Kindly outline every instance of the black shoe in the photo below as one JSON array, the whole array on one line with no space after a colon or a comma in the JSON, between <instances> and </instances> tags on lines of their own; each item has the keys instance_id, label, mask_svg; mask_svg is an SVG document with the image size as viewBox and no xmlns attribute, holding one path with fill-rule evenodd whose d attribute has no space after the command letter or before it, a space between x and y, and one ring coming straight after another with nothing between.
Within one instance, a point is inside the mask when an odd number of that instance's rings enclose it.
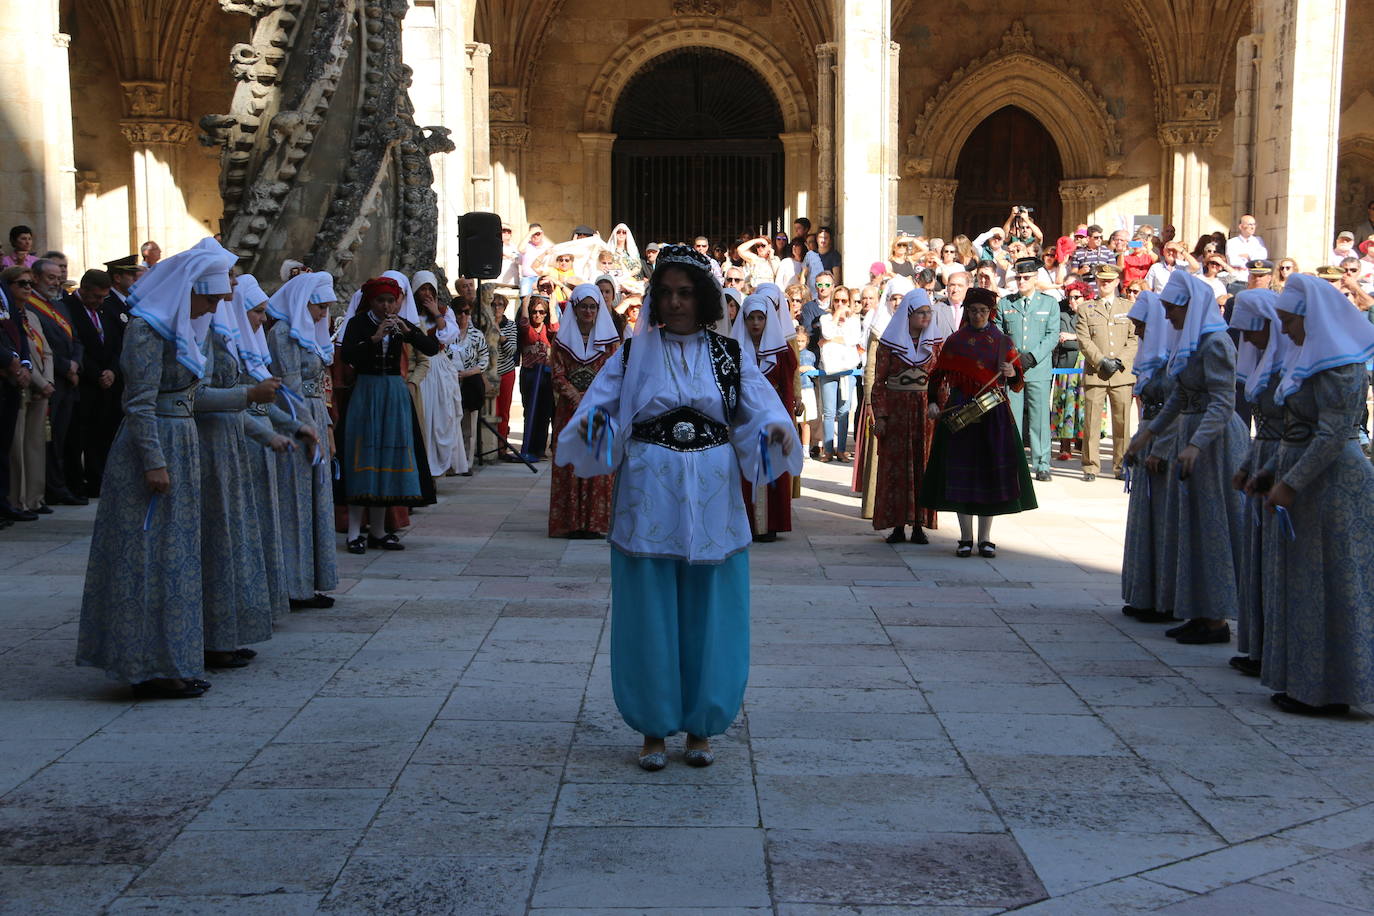
<instances>
[{"instance_id":1,"label":"black shoe","mask_svg":"<svg viewBox=\"0 0 1374 916\"><path fill-rule=\"evenodd\" d=\"M1138 610L1134 617L1138 622L1147 623L1162 623L1173 622L1179 620L1170 611L1148 610Z\"/></svg>"},{"instance_id":2,"label":"black shoe","mask_svg":"<svg viewBox=\"0 0 1374 916\"><path fill-rule=\"evenodd\" d=\"M1276 693L1271 696L1271 702L1282 710L1289 713L1318 717L1344 715L1349 712L1348 704L1340 703L1326 704L1322 706L1315 706L1298 701L1290 697L1285 693Z\"/></svg>"},{"instance_id":3,"label":"black shoe","mask_svg":"<svg viewBox=\"0 0 1374 916\"><path fill-rule=\"evenodd\" d=\"M1235 656L1230 659L1228 664L1233 668L1245 675L1252 677L1260 677L1262 670L1262 664L1260 660L1245 656Z\"/></svg>"},{"instance_id":4,"label":"black shoe","mask_svg":"<svg viewBox=\"0 0 1374 916\"><path fill-rule=\"evenodd\" d=\"M333 607L335 603L335 598L318 593L315 593L314 597L307 599L289 599L289 604L292 609L325 609Z\"/></svg>"},{"instance_id":5,"label":"black shoe","mask_svg":"<svg viewBox=\"0 0 1374 916\"><path fill-rule=\"evenodd\" d=\"M1042 482L1047 482L1052 480L1052 474L1047 470L1042 470L1035 473L1035 480Z\"/></svg>"},{"instance_id":6,"label":"black shoe","mask_svg":"<svg viewBox=\"0 0 1374 916\"><path fill-rule=\"evenodd\" d=\"M978 549L980 557L987 558L996 558L996 544L989 541L980 541Z\"/></svg>"},{"instance_id":7,"label":"black shoe","mask_svg":"<svg viewBox=\"0 0 1374 916\"><path fill-rule=\"evenodd\" d=\"M33 511L39 515L49 515L53 514L53 510L47 505L41 505Z\"/></svg>"},{"instance_id":8,"label":"black shoe","mask_svg":"<svg viewBox=\"0 0 1374 916\"><path fill-rule=\"evenodd\" d=\"M0 507L0 518L6 519L13 522L24 522L37 520L38 514L8 505L4 505Z\"/></svg>"},{"instance_id":9,"label":"black shoe","mask_svg":"<svg viewBox=\"0 0 1374 916\"><path fill-rule=\"evenodd\" d=\"M184 686L179 688L151 681L132 684L131 688L135 697L141 699L175 699L196 698L202 696L208 688L208 682L204 682L197 679L183 679Z\"/></svg>"},{"instance_id":10,"label":"black shoe","mask_svg":"<svg viewBox=\"0 0 1374 916\"><path fill-rule=\"evenodd\" d=\"M1122 614L1128 617L1135 618L1142 612L1149 613L1153 613L1153 609L1136 608L1128 604L1122 606Z\"/></svg>"},{"instance_id":11,"label":"black shoe","mask_svg":"<svg viewBox=\"0 0 1374 916\"><path fill-rule=\"evenodd\" d=\"M753 541L763 543L771 543L777 541L777 536L775 532L768 532L753 536ZM595 536L590 532L585 532L584 537L589 539Z\"/></svg>"},{"instance_id":12,"label":"black shoe","mask_svg":"<svg viewBox=\"0 0 1374 916\"><path fill-rule=\"evenodd\" d=\"M359 537L346 541L346 550L351 554L365 554L367 550L367 543L368 539L364 536L360 535Z\"/></svg>"},{"instance_id":13,"label":"black shoe","mask_svg":"<svg viewBox=\"0 0 1374 916\"><path fill-rule=\"evenodd\" d=\"M385 551L398 551L406 549L396 534L390 533L380 538L376 538L369 535L367 541L367 548L381 549Z\"/></svg>"},{"instance_id":14,"label":"black shoe","mask_svg":"<svg viewBox=\"0 0 1374 916\"><path fill-rule=\"evenodd\" d=\"M210 669L230 669L247 667L250 663L249 658L239 655L237 651L207 653L205 657L205 668Z\"/></svg>"},{"instance_id":15,"label":"black shoe","mask_svg":"<svg viewBox=\"0 0 1374 916\"><path fill-rule=\"evenodd\" d=\"M1094 482L1097 478L1097 474L1089 472L1084 472L1082 475L1082 480L1085 482Z\"/></svg>"},{"instance_id":16,"label":"black shoe","mask_svg":"<svg viewBox=\"0 0 1374 916\"><path fill-rule=\"evenodd\" d=\"M1230 643L1231 633L1228 623L1219 628L1200 626L1192 631L1184 632L1175 638L1178 643L1188 645L1200 645L1224 643Z\"/></svg>"},{"instance_id":17,"label":"black shoe","mask_svg":"<svg viewBox=\"0 0 1374 916\"><path fill-rule=\"evenodd\" d=\"M1190 619L1182 624L1165 631L1165 635L1170 638L1176 638L1185 633L1189 632L1202 626L1198 619Z\"/></svg>"},{"instance_id":18,"label":"black shoe","mask_svg":"<svg viewBox=\"0 0 1374 916\"><path fill-rule=\"evenodd\" d=\"M886 543L893 544L904 543L906 539L904 527L898 526L884 539Z\"/></svg>"},{"instance_id":19,"label":"black shoe","mask_svg":"<svg viewBox=\"0 0 1374 916\"><path fill-rule=\"evenodd\" d=\"M924 545L929 543L928 537L926 536L918 523L913 528L908 540L911 544Z\"/></svg>"},{"instance_id":20,"label":"black shoe","mask_svg":"<svg viewBox=\"0 0 1374 916\"><path fill-rule=\"evenodd\" d=\"M971 557L973 549L973 540L958 540L956 550L956 557L965 558Z\"/></svg>"}]
</instances>

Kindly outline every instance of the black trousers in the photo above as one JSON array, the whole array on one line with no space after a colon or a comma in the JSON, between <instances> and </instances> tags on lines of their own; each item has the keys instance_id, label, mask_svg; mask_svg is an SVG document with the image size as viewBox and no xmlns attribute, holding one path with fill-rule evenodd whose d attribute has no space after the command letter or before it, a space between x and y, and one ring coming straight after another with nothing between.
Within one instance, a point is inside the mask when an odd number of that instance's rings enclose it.
<instances>
[{"instance_id":1,"label":"black trousers","mask_svg":"<svg viewBox=\"0 0 1374 916\"><path fill-rule=\"evenodd\" d=\"M22 397L20 390L7 379L0 379L0 506L9 506L8 498L10 475L10 451Z\"/></svg>"},{"instance_id":2,"label":"black trousers","mask_svg":"<svg viewBox=\"0 0 1374 916\"><path fill-rule=\"evenodd\" d=\"M77 496L98 497L106 459L115 435L123 417L121 406L121 385L117 383L109 389L102 389L99 385L83 384L80 388L80 397L76 404L72 424L68 431L65 452L65 475L68 486Z\"/></svg>"},{"instance_id":3,"label":"black trousers","mask_svg":"<svg viewBox=\"0 0 1374 916\"><path fill-rule=\"evenodd\" d=\"M46 477L45 490L49 496L71 492L65 471L65 452L67 437L71 426L78 397L78 389L72 386L64 379L59 379L54 386L55 390L49 401L49 421L51 429L51 439L46 445Z\"/></svg>"},{"instance_id":4,"label":"black trousers","mask_svg":"<svg viewBox=\"0 0 1374 916\"><path fill-rule=\"evenodd\" d=\"M519 383L525 416L524 425L524 451L527 456L537 459L543 456L548 444L554 405L554 397L552 385L552 370L548 365L520 369Z\"/></svg>"}]
</instances>

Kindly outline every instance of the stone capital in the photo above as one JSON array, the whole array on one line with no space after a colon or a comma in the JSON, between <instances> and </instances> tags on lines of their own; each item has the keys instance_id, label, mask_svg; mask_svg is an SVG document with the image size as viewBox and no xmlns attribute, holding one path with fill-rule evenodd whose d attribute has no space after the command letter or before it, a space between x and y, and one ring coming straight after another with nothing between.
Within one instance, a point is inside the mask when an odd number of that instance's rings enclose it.
<instances>
[{"instance_id":1,"label":"stone capital","mask_svg":"<svg viewBox=\"0 0 1374 916\"><path fill-rule=\"evenodd\" d=\"M583 146L584 151L603 150L609 154L613 144L618 135L614 133L588 132L578 132L577 136Z\"/></svg>"},{"instance_id":2,"label":"stone capital","mask_svg":"<svg viewBox=\"0 0 1374 916\"><path fill-rule=\"evenodd\" d=\"M60 48L66 49L70 47L71 39L71 35L66 33L58 32L53 37L55 45Z\"/></svg>"},{"instance_id":3,"label":"stone capital","mask_svg":"<svg viewBox=\"0 0 1374 916\"><path fill-rule=\"evenodd\" d=\"M490 86L488 104L490 118L494 121L518 121L520 113L520 91L518 87L506 86Z\"/></svg>"},{"instance_id":4,"label":"stone capital","mask_svg":"<svg viewBox=\"0 0 1374 916\"><path fill-rule=\"evenodd\" d=\"M495 122L490 125L491 145L522 149L527 147L530 139L530 128L527 123L513 122Z\"/></svg>"},{"instance_id":5,"label":"stone capital","mask_svg":"<svg viewBox=\"0 0 1374 916\"><path fill-rule=\"evenodd\" d=\"M466 44L465 49L470 59L485 58L489 57L493 51L489 44L476 42Z\"/></svg>"},{"instance_id":6,"label":"stone capital","mask_svg":"<svg viewBox=\"0 0 1374 916\"><path fill-rule=\"evenodd\" d=\"M1105 197L1106 187L1106 180L1102 178L1082 178L1061 181L1059 187L1061 198L1065 201L1096 201Z\"/></svg>"},{"instance_id":7,"label":"stone capital","mask_svg":"<svg viewBox=\"0 0 1374 916\"><path fill-rule=\"evenodd\" d=\"M120 84L124 94L126 109L130 118L161 118L167 116L167 83L158 81L125 81Z\"/></svg>"},{"instance_id":8,"label":"stone capital","mask_svg":"<svg viewBox=\"0 0 1374 916\"><path fill-rule=\"evenodd\" d=\"M194 134L194 126L189 122L171 119L125 119L120 121L120 128L126 140L134 147L156 145L180 146L188 142Z\"/></svg>"},{"instance_id":9,"label":"stone capital","mask_svg":"<svg viewBox=\"0 0 1374 916\"><path fill-rule=\"evenodd\" d=\"M1220 132L1220 125L1217 121L1201 122L1185 122L1173 121L1160 124L1157 135L1161 144L1165 149L1188 145L1209 146L1216 139Z\"/></svg>"},{"instance_id":10,"label":"stone capital","mask_svg":"<svg viewBox=\"0 0 1374 916\"><path fill-rule=\"evenodd\" d=\"M948 201L952 202L956 194L958 183L958 179L938 178L922 178L917 181L918 195L933 201Z\"/></svg>"},{"instance_id":11,"label":"stone capital","mask_svg":"<svg viewBox=\"0 0 1374 916\"><path fill-rule=\"evenodd\" d=\"M836 43L832 42L826 42L815 45L815 52L818 59L823 62L827 60L833 61L838 51L838 47Z\"/></svg>"},{"instance_id":12,"label":"stone capital","mask_svg":"<svg viewBox=\"0 0 1374 916\"><path fill-rule=\"evenodd\" d=\"M808 153L816 146L816 139L813 130L783 133L778 135L786 153Z\"/></svg>"}]
</instances>

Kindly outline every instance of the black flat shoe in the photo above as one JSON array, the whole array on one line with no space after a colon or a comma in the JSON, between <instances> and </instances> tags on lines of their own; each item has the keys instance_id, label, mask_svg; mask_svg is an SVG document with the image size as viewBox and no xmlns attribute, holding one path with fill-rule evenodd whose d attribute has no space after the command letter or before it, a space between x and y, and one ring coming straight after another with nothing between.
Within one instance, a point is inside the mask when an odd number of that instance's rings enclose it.
<instances>
[{"instance_id":1,"label":"black flat shoe","mask_svg":"<svg viewBox=\"0 0 1374 916\"><path fill-rule=\"evenodd\" d=\"M980 541L978 550L980 557L987 558L996 558L996 544L989 541Z\"/></svg>"},{"instance_id":2,"label":"black flat shoe","mask_svg":"<svg viewBox=\"0 0 1374 916\"><path fill-rule=\"evenodd\" d=\"M205 653L205 668L210 669L233 669L247 667L250 663L249 659L238 655L237 651L220 653Z\"/></svg>"},{"instance_id":3,"label":"black flat shoe","mask_svg":"<svg viewBox=\"0 0 1374 916\"><path fill-rule=\"evenodd\" d=\"M966 558L971 557L973 550L973 540L958 540L955 555L961 558Z\"/></svg>"},{"instance_id":4,"label":"black flat shoe","mask_svg":"<svg viewBox=\"0 0 1374 916\"><path fill-rule=\"evenodd\" d=\"M1199 645L1229 643L1231 639L1231 632L1228 624L1224 624L1221 628L1216 628L1201 626L1193 630L1182 633L1175 639L1178 643L1188 645Z\"/></svg>"},{"instance_id":5,"label":"black flat shoe","mask_svg":"<svg viewBox=\"0 0 1374 916\"><path fill-rule=\"evenodd\" d=\"M381 538L376 538L369 535L367 541L367 548L381 549L385 551L398 551L406 549L396 534L390 533Z\"/></svg>"},{"instance_id":6,"label":"black flat shoe","mask_svg":"<svg viewBox=\"0 0 1374 916\"><path fill-rule=\"evenodd\" d=\"M1128 617L1135 618L1142 612L1146 612L1153 613L1153 609L1136 608L1128 604L1122 606L1122 614Z\"/></svg>"},{"instance_id":7,"label":"black flat shoe","mask_svg":"<svg viewBox=\"0 0 1374 916\"><path fill-rule=\"evenodd\" d=\"M150 681L132 684L131 688L135 697L141 699L181 699L196 698L202 696L208 687L199 686L199 682L183 680L183 687L175 687L168 684Z\"/></svg>"},{"instance_id":8,"label":"black flat shoe","mask_svg":"<svg viewBox=\"0 0 1374 916\"><path fill-rule=\"evenodd\" d=\"M310 608L325 609L333 607L335 603L335 599L333 597L318 593L311 598L307 599L289 599L290 607L294 609L305 609Z\"/></svg>"},{"instance_id":9,"label":"black flat shoe","mask_svg":"<svg viewBox=\"0 0 1374 916\"><path fill-rule=\"evenodd\" d=\"M753 536L753 541L761 543L771 543L776 541L777 537L776 533L771 531ZM586 536L591 537L594 536L589 532Z\"/></svg>"},{"instance_id":10,"label":"black flat shoe","mask_svg":"<svg viewBox=\"0 0 1374 916\"><path fill-rule=\"evenodd\" d=\"M904 543L906 539L903 527L897 527L884 539L886 543L893 544Z\"/></svg>"},{"instance_id":11,"label":"black flat shoe","mask_svg":"<svg viewBox=\"0 0 1374 916\"><path fill-rule=\"evenodd\" d=\"M1165 631L1164 635L1170 638L1176 638L1181 635L1203 626L1197 619L1190 619L1182 624Z\"/></svg>"},{"instance_id":12,"label":"black flat shoe","mask_svg":"<svg viewBox=\"0 0 1374 916\"><path fill-rule=\"evenodd\" d=\"M1138 622L1147 623L1160 623L1173 622L1179 620L1170 611L1160 611L1152 609L1137 610L1135 618Z\"/></svg>"},{"instance_id":13,"label":"black flat shoe","mask_svg":"<svg viewBox=\"0 0 1374 916\"><path fill-rule=\"evenodd\" d=\"M929 543L928 537L924 533L919 524L913 527L913 528L908 540L911 544L924 545Z\"/></svg>"},{"instance_id":14,"label":"black flat shoe","mask_svg":"<svg viewBox=\"0 0 1374 916\"><path fill-rule=\"evenodd\" d=\"M361 555L366 553L368 539L362 535L346 542L346 548L349 553Z\"/></svg>"},{"instance_id":15,"label":"black flat shoe","mask_svg":"<svg viewBox=\"0 0 1374 916\"><path fill-rule=\"evenodd\" d=\"M208 690L212 685L210 681L198 678L184 678L182 679L187 685L199 688L203 690Z\"/></svg>"},{"instance_id":16,"label":"black flat shoe","mask_svg":"<svg viewBox=\"0 0 1374 916\"><path fill-rule=\"evenodd\" d=\"M239 648L234 650L234 654L237 658L249 660L256 658L258 653L254 650L247 648Z\"/></svg>"},{"instance_id":17,"label":"black flat shoe","mask_svg":"<svg viewBox=\"0 0 1374 916\"><path fill-rule=\"evenodd\" d=\"M1349 704L1340 703L1326 704L1322 706L1315 706L1298 701L1290 697L1285 693L1276 693L1271 696L1271 702L1283 711L1294 714L1316 717L1325 717L1349 714Z\"/></svg>"},{"instance_id":18,"label":"black flat shoe","mask_svg":"<svg viewBox=\"0 0 1374 916\"><path fill-rule=\"evenodd\" d=\"M49 515L53 514L53 509L46 505L41 505L33 510L33 512L39 515Z\"/></svg>"},{"instance_id":19,"label":"black flat shoe","mask_svg":"<svg viewBox=\"0 0 1374 916\"><path fill-rule=\"evenodd\" d=\"M1228 662L1229 666L1245 675L1252 677L1259 677L1262 672L1262 664L1260 660L1245 656L1236 656L1231 658Z\"/></svg>"}]
</instances>

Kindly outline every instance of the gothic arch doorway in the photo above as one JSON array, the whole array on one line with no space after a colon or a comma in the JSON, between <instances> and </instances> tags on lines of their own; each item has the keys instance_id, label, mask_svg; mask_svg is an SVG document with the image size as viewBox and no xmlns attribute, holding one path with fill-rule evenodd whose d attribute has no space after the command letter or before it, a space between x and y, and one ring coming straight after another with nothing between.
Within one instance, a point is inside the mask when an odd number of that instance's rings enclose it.
<instances>
[{"instance_id":1,"label":"gothic arch doorway","mask_svg":"<svg viewBox=\"0 0 1374 916\"><path fill-rule=\"evenodd\" d=\"M739 233L770 234L781 225L784 209L783 117L778 101L764 79L742 60L727 52L703 47L683 47L654 58L630 79L616 101L612 123L611 220L629 223L641 245L649 241L687 241L702 233L715 241L732 241Z\"/></svg>"},{"instance_id":2,"label":"gothic arch doorway","mask_svg":"<svg viewBox=\"0 0 1374 916\"><path fill-rule=\"evenodd\" d=\"M953 211L954 232L966 234L971 238L1005 222L1012 204L1033 208L1032 216L1050 244L1062 233L1062 203L1059 184L1064 177L1059 150L1052 136L1033 115L1016 106L1006 106L986 117L969 135L960 152L956 168L957 187Z\"/></svg>"}]
</instances>

